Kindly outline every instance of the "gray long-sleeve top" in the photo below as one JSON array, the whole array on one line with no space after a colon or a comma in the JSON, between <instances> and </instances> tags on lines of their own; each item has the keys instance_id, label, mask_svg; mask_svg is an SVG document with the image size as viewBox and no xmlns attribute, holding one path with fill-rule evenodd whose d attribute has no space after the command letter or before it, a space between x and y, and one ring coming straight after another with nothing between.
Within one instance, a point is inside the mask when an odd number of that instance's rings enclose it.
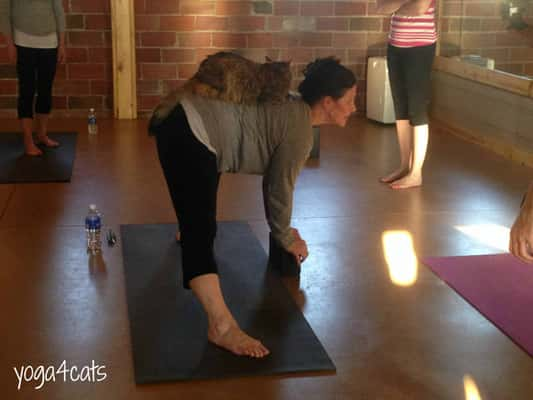
<instances>
[{"instance_id":1,"label":"gray long-sleeve top","mask_svg":"<svg viewBox=\"0 0 533 400\"><path fill-rule=\"evenodd\" d=\"M219 172L246 173L263 175L263 191L266 217L273 235L284 248L288 248L294 240L290 227L295 182L309 155L313 144L313 137L310 112L310 107L302 101L292 101L278 105L270 104L263 104L251 106L240 105L188 95L187 99L199 114L205 127L209 142L216 152L218 168Z\"/></svg>"},{"instance_id":2,"label":"gray long-sleeve top","mask_svg":"<svg viewBox=\"0 0 533 400\"><path fill-rule=\"evenodd\" d=\"M50 34L54 32L65 32L65 16L63 8L62 0L0 0L0 31L5 35L12 36L15 29L28 34L39 36Z\"/></svg>"}]
</instances>

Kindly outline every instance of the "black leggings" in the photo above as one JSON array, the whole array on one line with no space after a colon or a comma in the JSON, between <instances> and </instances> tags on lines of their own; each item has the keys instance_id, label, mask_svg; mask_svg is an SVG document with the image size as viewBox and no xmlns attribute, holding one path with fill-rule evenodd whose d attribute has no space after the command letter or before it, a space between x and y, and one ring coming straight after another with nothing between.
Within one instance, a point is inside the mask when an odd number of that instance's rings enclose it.
<instances>
[{"instance_id":1,"label":"black leggings","mask_svg":"<svg viewBox=\"0 0 533 400\"><path fill-rule=\"evenodd\" d=\"M35 106L35 112L41 114L49 114L52 106L52 87L56 71L57 59L57 48L48 49L30 48L17 46L17 71L19 86L18 109L18 118L33 118L33 106L35 94L37 91L37 98Z\"/></svg>"},{"instance_id":2,"label":"black leggings","mask_svg":"<svg viewBox=\"0 0 533 400\"><path fill-rule=\"evenodd\" d=\"M428 123L428 108L431 90L431 73L436 45L434 44L426 46L407 48L401 48L393 46L389 44L387 52L387 59L389 78L396 116L396 120L409 120L412 126L424 125Z\"/></svg>"},{"instance_id":3,"label":"black leggings","mask_svg":"<svg viewBox=\"0 0 533 400\"><path fill-rule=\"evenodd\" d=\"M150 132L156 134L157 149L160 162L179 223L181 238L183 278L183 286L188 289L190 280L201 275L211 273L217 273L217 267L214 256L214 241L217 229L216 214L217 193L220 174L217 168L216 156L203 144L197 140L189 125L183 108L179 104L161 125L155 126L151 123Z\"/></svg>"}]
</instances>

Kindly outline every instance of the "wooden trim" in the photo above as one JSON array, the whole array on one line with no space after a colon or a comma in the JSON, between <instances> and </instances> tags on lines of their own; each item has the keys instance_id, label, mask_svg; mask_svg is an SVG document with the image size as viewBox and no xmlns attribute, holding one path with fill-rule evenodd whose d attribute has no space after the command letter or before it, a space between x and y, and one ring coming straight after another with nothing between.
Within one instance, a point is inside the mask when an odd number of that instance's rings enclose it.
<instances>
[{"instance_id":1,"label":"wooden trim","mask_svg":"<svg viewBox=\"0 0 533 400\"><path fill-rule=\"evenodd\" d=\"M520 95L528 97L533 97L533 79L518 76L497 70L492 70L458 60L453 58L439 56L435 58L434 69L464 78L511 92Z\"/></svg>"},{"instance_id":2,"label":"wooden trim","mask_svg":"<svg viewBox=\"0 0 533 400\"><path fill-rule=\"evenodd\" d=\"M135 38L134 5L134 0L111 0L112 35L113 57L113 75L114 97L114 117L120 119L137 119L136 72Z\"/></svg>"},{"instance_id":3,"label":"wooden trim","mask_svg":"<svg viewBox=\"0 0 533 400\"><path fill-rule=\"evenodd\" d=\"M533 167L533 154L516 147L511 143L488 137L481 132L476 132L474 131L455 124L449 121L445 121L433 116L432 115L430 123L432 128L458 137L469 142L479 145L505 158L512 160L530 167Z\"/></svg>"}]
</instances>

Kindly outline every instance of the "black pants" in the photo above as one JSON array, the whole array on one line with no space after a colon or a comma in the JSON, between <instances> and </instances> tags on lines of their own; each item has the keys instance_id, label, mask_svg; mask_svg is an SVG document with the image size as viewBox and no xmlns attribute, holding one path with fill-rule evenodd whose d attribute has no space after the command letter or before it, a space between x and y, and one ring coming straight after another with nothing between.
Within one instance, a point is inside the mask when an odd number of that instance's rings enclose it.
<instances>
[{"instance_id":1,"label":"black pants","mask_svg":"<svg viewBox=\"0 0 533 400\"><path fill-rule=\"evenodd\" d=\"M396 120L409 120L412 126L424 125L428 123L428 108L431 90L431 73L435 52L436 44L426 46L407 48L401 48L393 46L389 44L387 52L387 59L389 78L396 116Z\"/></svg>"},{"instance_id":2,"label":"black pants","mask_svg":"<svg viewBox=\"0 0 533 400\"><path fill-rule=\"evenodd\" d=\"M217 168L216 156L204 145L196 139L187 121L185 113L182 107L178 105L171 114L162 124L154 127L151 123L150 131L156 135L157 147L159 158L178 220L181 234L183 282L185 288L189 288L189 281L198 276L209 273L217 273L217 267L214 256L214 241L217 229L216 220L216 214L217 192L220 175Z\"/></svg>"},{"instance_id":3,"label":"black pants","mask_svg":"<svg viewBox=\"0 0 533 400\"><path fill-rule=\"evenodd\" d=\"M57 59L57 48L49 49L30 48L17 46L17 72L19 85L18 114L18 118L32 118L35 93L37 92L37 98L35 106L35 112L41 114L49 114L52 106L52 87L56 71Z\"/></svg>"}]
</instances>

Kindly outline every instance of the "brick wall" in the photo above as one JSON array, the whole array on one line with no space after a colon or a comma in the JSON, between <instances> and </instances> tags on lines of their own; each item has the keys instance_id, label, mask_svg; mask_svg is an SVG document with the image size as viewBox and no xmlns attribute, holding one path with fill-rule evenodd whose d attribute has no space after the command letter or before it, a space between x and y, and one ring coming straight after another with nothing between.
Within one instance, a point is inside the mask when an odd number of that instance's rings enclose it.
<instances>
[{"instance_id":1,"label":"brick wall","mask_svg":"<svg viewBox=\"0 0 533 400\"><path fill-rule=\"evenodd\" d=\"M153 108L163 94L180 84L192 75L206 55L217 51L235 49L245 56L258 61L264 61L265 56L278 60L292 60L294 87L302 77L301 70L306 63L319 56L336 55L357 74L360 80L359 107L363 106L365 82L365 63L368 55L384 55L389 18L373 14L375 3L359 1L261 0L256 1L162 0L135 0L136 14L138 77L138 103L141 114Z\"/></svg>"},{"instance_id":2,"label":"brick wall","mask_svg":"<svg viewBox=\"0 0 533 400\"><path fill-rule=\"evenodd\" d=\"M87 116L89 108L94 107L102 115L110 115L112 111L112 68L110 0L63 0L66 15L67 33L66 32L67 62L58 66L53 95L54 115L67 116ZM16 116L17 85L15 66L7 64L7 55L4 38L0 38L0 116Z\"/></svg>"},{"instance_id":3,"label":"brick wall","mask_svg":"<svg viewBox=\"0 0 533 400\"><path fill-rule=\"evenodd\" d=\"M441 55L453 55L476 54L495 59L496 68L510 73L533 76L533 34L529 32L518 33L507 29L508 23L502 19L500 8L501 0L443 0L441 44ZM528 22L533 24L533 6L530 5Z\"/></svg>"},{"instance_id":4,"label":"brick wall","mask_svg":"<svg viewBox=\"0 0 533 400\"><path fill-rule=\"evenodd\" d=\"M334 55L356 72L359 79L359 107L364 109L366 61L368 56L385 54L389 18L374 13L375 3L367 1L256 0L134 0L136 16L136 30L138 89L138 107L141 115L146 115L158 102L160 97L192 75L199 64L206 55L217 51L234 49L257 61L263 61L266 55L276 60L292 60L294 87L302 77L301 69L308 62L318 57ZM86 115L88 107L94 107L104 114L112 112L112 72L109 0L64 0L67 17L67 63L60 66L54 89L55 115ZM16 99L16 83L14 66L5 64L7 59L4 43L0 41L0 115L15 115Z\"/></svg>"}]
</instances>

